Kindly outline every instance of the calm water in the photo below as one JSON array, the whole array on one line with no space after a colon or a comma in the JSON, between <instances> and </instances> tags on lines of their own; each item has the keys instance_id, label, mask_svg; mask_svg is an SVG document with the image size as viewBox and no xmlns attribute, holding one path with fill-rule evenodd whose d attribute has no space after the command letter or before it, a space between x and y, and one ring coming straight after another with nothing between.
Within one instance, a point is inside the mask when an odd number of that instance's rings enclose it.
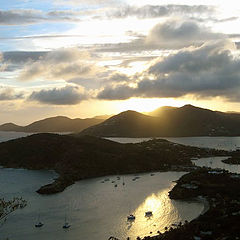
<instances>
[{"instance_id":1,"label":"calm water","mask_svg":"<svg viewBox=\"0 0 240 240\"><path fill-rule=\"evenodd\" d=\"M32 134L29 133L17 132L6 132L0 131L0 142L2 142L18 138L24 137Z\"/></svg>"},{"instance_id":2,"label":"calm water","mask_svg":"<svg viewBox=\"0 0 240 240\"><path fill-rule=\"evenodd\" d=\"M187 145L199 147L204 147L220 149L225 150L235 150L240 147L240 137L179 137L177 138L162 138L177 143ZM153 138L106 138L120 143L138 143L143 141L147 141Z\"/></svg>"},{"instance_id":3,"label":"calm water","mask_svg":"<svg viewBox=\"0 0 240 240\"><path fill-rule=\"evenodd\" d=\"M173 201L168 198L168 192L173 186L172 181L177 179L185 173L172 172L156 173L153 177L148 174L142 174L138 180L132 181L135 176L131 175L124 176L125 185L123 188L122 181L123 175L118 181L116 176L110 176L110 181L101 184L102 178L80 181L71 186L62 193L49 196L41 196L34 192L43 184L48 183L52 178L56 176L54 172L44 171L33 171L18 169L0 169L0 183L1 195L6 198L10 198L14 196L23 196L29 203L25 209L16 211L8 217L7 223L1 227L1 239L8 237L12 240L25 240L56 239L60 240L67 239L72 240L83 239L88 240L107 239L112 235L124 240L128 236L132 237L148 235L150 231L156 234L157 230L163 231L165 226L169 226L173 223L183 220L190 220L198 216L203 209L203 203L191 202ZM36 229L34 225L40 212L40 219L46 224L40 229ZM72 226L69 230L65 231L62 228L65 215ZM135 213L136 219L132 224L126 222L126 216L131 213ZM144 213L149 210L153 211L153 217L149 219L144 217ZM115 189L113 181L119 185Z\"/></svg>"},{"instance_id":4,"label":"calm water","mask_svg":"<svg viewBox=\"0 0 240 240\"><path fill-rule=\"evenodd\" d=\"M202 211L204 207L202 203L195 202L173 201L168 198L168 192L174 185L173 181L179 179L184 173L171 172L157 173L153 176L149 174L141 174L139 180L131 181L136 176L132 175L120 176L120 180L115 176L80 181L69 187L62 193L49 196L43 196L34 192L42 185L50 182L57 175L52 171L34 171L19 169L0 169L0 195L6 198L10 198L14 196L22 196L28 201L28 205L25 209L17 211L10 215L6 223L0 229L0 239L4 239L8 237L12 240L39 240L45 239L72 240L83 239L88 240L107 239L112 235L124 240L128 236L132 237L149 235L151 230L155 235L158 230L163 231L165 226L169 226L173 223L186 220L190 220L198 216ZM184 144L202 147L204 146L225 149L234 149L240 144L240 138L217 138L201 137L199 138L168 138L169 140ZM232 167L221 162L222 158L205 158L194 162L198 165L208 165L214 167L229 167L231 171L240 172L236 166ZM16 133L16 134L0 133L0 141L4 141L15 137L24 136L25 134ZM114 138L115 141L122 142L140 142L146 139ZM39 214L41 219L45 225L40 229L36 229L34 225ZM72 225L68 231L62 229L65 214L68 220ZM136 219L132 224L126 222L126 216L131 213L135 213ZM153 211L153 217L149 219L144 217L145 211ZM123 177L126 184L123 188L122 184ZM110 181L101 182L106 178L110 178ZM115 189L114 184L118 185Z\"/></svg>"}]
</instances>

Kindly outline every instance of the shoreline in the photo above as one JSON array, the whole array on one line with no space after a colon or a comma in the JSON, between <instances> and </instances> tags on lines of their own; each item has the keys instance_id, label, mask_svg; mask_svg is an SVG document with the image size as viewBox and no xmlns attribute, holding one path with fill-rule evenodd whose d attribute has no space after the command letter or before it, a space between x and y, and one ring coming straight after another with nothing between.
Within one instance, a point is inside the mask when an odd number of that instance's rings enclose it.
<instances>
[{"instance_id":1,"label":"shoreline","mask_svg":"<svg viewBox=\"0 0 240 240\"><path fill-rule=\"evenodd\" d=\"M195 199L198 199L196 200L202 203L203 203L204 208L203 209L201 213L200 212L199 217L200 215L204 215L208 210L209 212L210 206L210 202L206 199L208 198L201 196L199 196Z\"/></svg>"}]
</instances>

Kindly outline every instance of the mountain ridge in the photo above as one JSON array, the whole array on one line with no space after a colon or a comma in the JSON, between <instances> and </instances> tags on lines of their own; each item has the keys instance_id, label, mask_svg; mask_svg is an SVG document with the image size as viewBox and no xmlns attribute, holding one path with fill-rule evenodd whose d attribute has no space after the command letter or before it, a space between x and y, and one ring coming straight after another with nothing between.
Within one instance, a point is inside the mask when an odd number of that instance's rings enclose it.
<instances>
[{"instance_id":1,"label":"mountain ridge","mask_svg":"<svg viewBox=\"0 0 240 240\"><path fill-rule=\"evenodd\" d=\"M72 119L68 117L64 116L54 116L56 117L51 117L39 120L25 126L20 126L13 123L7 123L0 125L0 131L5 131L26 132L33 133L44 132L79 132L84 129L93 125L95 125L105 120L102 119L92 118L81 119L79 118Z\"/></svg>"},{"instance_id":2,"label":"mountain ridge","mask_svg":"<svg viewBox=\"0 0 240 240\"><path fill-rule=\"evenodd\" d=\"M193 106L194 105L186 105L180 108L164 107L162 110L158 108L153 116L145 115L140 113L133 115L132 112L127 111L114 116L95 126L85 129L78 134L83 135L91 135L101 137L180 137L203 136L240 136L240 114L226 113ZM122 116L126 116L123 119Z\"/></svg>"}]
</instances>

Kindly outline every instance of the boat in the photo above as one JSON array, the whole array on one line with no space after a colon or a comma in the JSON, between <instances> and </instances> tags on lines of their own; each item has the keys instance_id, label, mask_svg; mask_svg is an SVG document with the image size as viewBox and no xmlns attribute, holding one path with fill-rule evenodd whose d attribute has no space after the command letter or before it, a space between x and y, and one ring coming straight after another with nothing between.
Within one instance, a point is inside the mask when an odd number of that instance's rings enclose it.
<instances>
[{"instance_id":1,"label":"boat","mask_svg":"<svg viewBox=\"0 0 240 240\"><path fill-rule=\"evenodd\" d=\"M130 221L134 221L136 217L132 214L131 213L128 217L127 215L127 220Z\"/></svg>"},{"instance_id":2,"label":"boat","mask_svg":"<svg viewBox=\"0 0 240 240\"><path fill-rule=\"evenodd\" d=\"M117 184L115 184L114 187L117 187Z\"/></svg>"},{"instance_id":3,"label":"boat","mask_svg":"<svg viewBox=\"0 0 240 240\"><path fill-rule=\"evenodd\" d=\"M63 226L61 227L64 229L66 229L70 228L71 225L66 221L66 215L65 217L65 222Z\"/></svg>"},{"instance_id":4,"label":"boat","mask_svg":"<svg viewBox=\"0 0 240 240\"><path fill-rule=\"evenodd\" d=\"M39 228L43 226L44 225L40 220L40 213L38 216L38 220L36 224L35 225L36 228Z\"/></svg>"},{"instance_id":5,"label":"boat","mask_svg":"<svg viewBox=\"0 0 240 240\"><path fill-rule=\"evenodd\" d=\"M145 217L151 217L153 215L152 211L149 211L145 212Z\"/></svg>"},{"instance_id":6,"label":"boat","mask_svg":"<svg viewBox=\"0 0 240 240\"><path fill-rule=\"evenodd\" d=\"M122 185L124 186L125 185L124 176L122 178L123 180Z\"/></svg>"},{"instance_id":7,"label":"boat","mask_svg":"<svg viewBox=\"0 0 240 240\"><path fill-rule=\"evenodd\" d=\"M71 228L69 227L72 226L68 223L66 221L62 228L65 229Z\"/></svg>"},{"instance_id":8,"label":"boat","mask_svg":"<svg viewBox=\"0 0 240 240\"><path fill-rule=\"evenodd\" d=\"M35 227L39 228L43 226L44 224L41 222L39 222L35 224Z\"/></svg>"}]
</instances>

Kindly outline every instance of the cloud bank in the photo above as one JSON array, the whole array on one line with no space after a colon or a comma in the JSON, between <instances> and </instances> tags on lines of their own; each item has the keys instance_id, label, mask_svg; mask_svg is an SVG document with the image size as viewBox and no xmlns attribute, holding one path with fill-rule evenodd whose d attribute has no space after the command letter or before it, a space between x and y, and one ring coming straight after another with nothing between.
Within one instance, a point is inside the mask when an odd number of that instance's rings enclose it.
<instances>
[{"instance_id":1,"label":"cloud bank","mask_svg":"<svg viewBox=\"0 0 240 240\"><path fill-rule=\"evenodd\" d=\"M98 99L119 100L127 99L133 97L139 97L150 98L154 97L163 98L174 97L176 98L188 95L194 95L197 97L214 97L218 96L223 97L230 101L240 101L240 55L236 56L231 53L236 48L232 42L226 40L222 41L212 42L197 48L191 48L180 51L167 57L158 59L154 61L147 71L142 73L141 80L137 81L135 87L130 87L127 83L114 86L108 86L98 93Z\"/></svg>"},{"instance_id":2,"label":"cloud bank","mask_svg":"<svg viewBox=\"0 0 240 240\"><path fill-rule=\"evenodd\" d=\"M61 105L72 105L80 103L82 101L87 99L87 95L81 87L68 85L67 86L60 88L55 88L47 90L34 91L28 98L29 101L35 101L46 104Z\"/></svg>"}]
</instances>

